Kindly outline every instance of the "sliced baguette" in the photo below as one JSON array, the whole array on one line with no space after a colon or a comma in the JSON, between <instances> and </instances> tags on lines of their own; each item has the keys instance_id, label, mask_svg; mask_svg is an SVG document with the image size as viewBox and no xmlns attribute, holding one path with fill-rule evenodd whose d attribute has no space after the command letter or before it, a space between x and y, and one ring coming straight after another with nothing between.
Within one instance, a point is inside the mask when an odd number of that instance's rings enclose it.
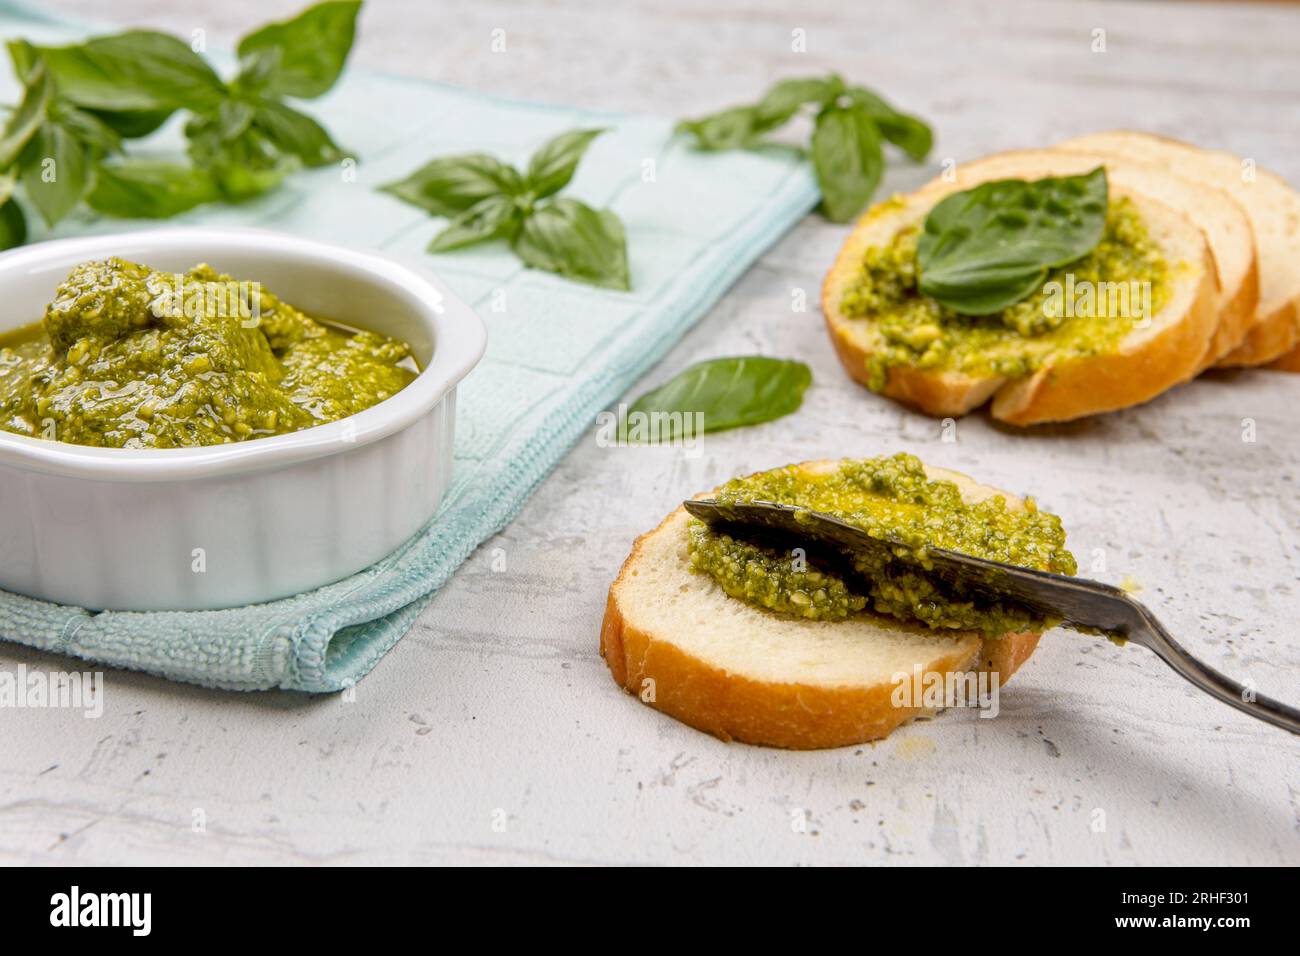
<instances>
[{"instance_id":1,"label":"sliced baguette","mask_svg":"<svg viewBox=\"0 0 1300 956\"><path fill-rule=\"evenodd\" d=\"M901 724L932 711L894 705L895 675L921 667L923 673L995 672L1003 684L1035 650L1039 633L1016 633L989 640L968 632L937 632L881 617L860 614L840 622L819 622L781 616L730 597L709 577L689 570L686 511L678 507L654 530L638 538L610 591L599 646L615 681L632 695L691 726L727 740L795 749L838 747L884 737ZM954 481L971 503L999 493L1013 509L1024 507L1020 498L976 483L961 473L926 467L929 477ZM839 463L825 460L803 466L816 471L832 470Z\"/></svg>"},{"instance_id":2,"label":"sliced baguette","mask_svg":"<svg viewBox=\"0 0 1300 956\"><path fill-rule=\"evenodd\" d=\"M1178 211L1145 195L1116 187L1111 194L1129 197L1172 269L1172 290L1165 304L1144 329L1135 329L1111 352L1094 356L1049 359L1035 373L1016 379L906 366L891 367L881 393L939 417L963 415L992 398L992 415L1016 426L1067 420L1139 404L1196 375L1218 328L1217 284L1208 246L1199 229ZM921 223L936 201L963 187L945 182L872 208L857 224L825 280L822 295L823 313L836 351L849 374L864 385L869 383L868 359L881 345L871 317L845 317L840 308L842 293L857 274L867 248L887 245L901 229ZM1036 161L1021 168L1009 164L1008 177L1041 178Z\"/></svg>"},{"instance_id":3,"label":"sliced baguette","mask_svg":"<svg viewBox=\"0 0 1300 956\"><path fill-rule=\"evenodd\" d=\"M1225 191L1240 203L1252 223L1259 254L1259 300L1244 342L1217 362L1224 366L1249 366L1265 364L1288 354L1300 340L1300 194L1274 173L1252 167L1253 178L1245 176L1245 160L1228 152L1205 150L1179 141L1141 132L1111 131L1076 137L1058 146L1111 155L1159 167L1171 173Z\"/></svg>"},{"instance_id":4,"label":"sliced baguette","mask_svg":"<svg viewBox=\"0 0 1300 956\"><path fill-rule=\"evenodd\" d=\"M1280 358L1269 364L1268 368L1280 371L1293 372L1300 372L1300 346L1298 346L1291 351L1287 353Z\"/></svg>"},{"instance_id":5,"label":"sliced baguette","mask_svg":"<svg viewBox=\"0 0 1300 956\"><path fill-rule=\"evenodd\" d=\"M925 189L971 188L981 183L1012 176L1027 168L1039 168L1038 176L1077 176L1105 164L1111 187L1149 197L1185 214L1201 231L1209 247L1218 286L1218 324L1201 364L1207 367L1242 343L1254 318L1258 297L1257 253L1251 223L1241 206L1227 193L1204 184L1172 175L1157 167L1121 159L1106 154L1060 149L1005 152L958 165L954 170L955 182L938 179L927 185Z\"/></svg>"}]
</instances>

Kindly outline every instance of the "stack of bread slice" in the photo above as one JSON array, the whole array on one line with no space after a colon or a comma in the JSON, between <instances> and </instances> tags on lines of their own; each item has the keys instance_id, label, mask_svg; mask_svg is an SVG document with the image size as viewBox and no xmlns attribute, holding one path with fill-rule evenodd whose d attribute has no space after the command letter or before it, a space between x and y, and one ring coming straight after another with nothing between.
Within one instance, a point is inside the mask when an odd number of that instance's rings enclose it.
<instances>
[{"instance_id":1,"label":"stack of bread slice","mask_svg":"<svg viewBox=\"0 0 1300 956\"><path fill-rule=\"evenodd\" d=\"M1144 133L1115 131L1074 138L1059 145L1060 149L1086 151L1112 158L1118 163L1137 163L1196 185L1204 195L1214 192L1230 197L1243 210L1251 226L1258 259L1258 300L1241 342L1216 363L1225 366L1256 366L1286 358L1300 358L1297 347L1300 343L1300 194L1277 175L1256 167L1254 161L1221 151L1206 150L1181 142Z\"/></svg>"},{"instance_id":2,"label":"stack of bread slice","mask_svg":"<svg viewBox=\"0 0 1300 956\"><path fill-rule=\"evenodd\" d=\"M1300 196L1278 177L1239 158L1143 133L1111 132L1071 139L1050 149L1007 152L965 163L906 197L872 208L857 224L828 275L823 290L823 311L834 346L850 375L867 385L871 358L882 342L871 316L848 316L840 309L841 298L859 272L867 249L887 245L900 230L923 223L931 208L946 196L997 179L1036 179L1084 174L1104 164L1112 196L1128 197L1166 261L1174 264L1171 293L1158 313L1104 354L1052 358L1022 378L965 374L951 369L893 366L878 391L938 416L959 416L991 400L993 417L1018 425L1065 420L1139 404L1211 367L1264 365L1300 371Z\"/></svg>"}]
</instances>

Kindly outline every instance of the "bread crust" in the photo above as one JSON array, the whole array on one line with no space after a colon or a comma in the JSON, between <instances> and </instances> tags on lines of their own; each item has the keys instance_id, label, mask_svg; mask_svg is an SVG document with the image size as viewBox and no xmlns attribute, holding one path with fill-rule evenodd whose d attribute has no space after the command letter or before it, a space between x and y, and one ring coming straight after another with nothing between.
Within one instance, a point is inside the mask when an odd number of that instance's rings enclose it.
<instances>
[{"instance_id":1,"label":"bread crust","mask_svg":"<svg viewBox=\"0 0 1300 956\"><path fill-rule=\"evenodd\" d=\"M1300 302L1292 301L1256 323L1250 330L1242 343L1215 363L1219 367L1250 367L1263 365L1284 370L1300 371L1300 349L1296 349L1300 324Z\"/></svg>"},{"instance_id":2,"label":"bread crust","mask_svg":"<svg viewBox=\"0 0 1300 956\"><path fill-rule=\"evenodd\" d=\"M1271 363L1267 367L1274 370L1287 372L1300 373L1300 347L1296 347L1291 351L1280 358Z\"/></svg>"},{"instance_id":3,"label":"bread crust","mask_svg":"<svg viewBox=\"0 0 1300 956\"><path fill-rule=\"evenodd\" d=\"M1212 339L1203 362L1204 367L1220 364L1236 349L1244 345L1250 336L1249 330L1254 322L1258 296L1258 262L1253 260L1244 280L1234 295L1219 300L1219 327Z\"/></svg>"},{"instance_id":4,"label":"bread crust","mask_svg":"<svg viewBox=\"0 0 1300 956\"><path fill-rule=\"evenodd\" d=\"M1026 378L1009 383L993 397L992 416L1015 426L1069 420L1089 414L1128 407L1146 402L1174 385L1190 379L1202 369L1206 343L1219 323L1212 274L1203 270L1201 282L1186 319L1162 330L1155 340L1139 349L1115 352L1096 360L1072 362L1046 367ZM1091 396L1086 407L1080 406L1080 395Z\"/></svg>"},{"instance_id":5,"label":"bread crust","mask_svg":"<svg viewBox=\"0 0 1300 956\"><path fill-rule=\"evenodd\" d=\"M1256 309L1246 323L1247 332L1240 345L1221 357L1215 364L1224 367L1256 366L1280 360L1284 368L1289 366L1288 354L1300 341L1300 280L1296 280L1296 230L1293 224L1288 240L1260 235L1260 230L1281 205L1287 206L1291 223L1300 209L1300 196L1284 179L1266 170L1256 169L1256 181L1268 183L1273 196L1267 213L1245 199L1248 194L1238 189L1229 192L1240 201L1252 223L1265 275L1258 276L1259 294ZM1179 175L1198 178L1215 187L1223 186L1228 181L1211 174L1206 164L1218 163L1221 169L1239 170L1242 158L1222 150L1207 150L1169 136L1131 130L1113 130L1071 138L1056 148L1080 148L1124 157L1165 162ZM1278 282L1284 270L1292 279ZM1278 292L1279 283L1287 291ZM1150 151L1158 151L1153 160Z\"/></svg>"},{"instance_id":6,"label":"bread crust","mask_svg":"<svg viewBox=\"0 0 1300 956\"><path fill-rule=\"evenodd\" d=\"M646 687L654 687L654 699L645 703L695 728L725 740L790 749L821 749L845 746L883 738L899 726L931 712L921 707L894 707L894 685L888 683L865 687L826 687L795 682L783 683L755 680L727 672L634 625L627 617L619 599L619 590L643 556L646 543L678 517L676 510L653 530L638 537L611 588L601 629L600 650L617 685L639 699ZM939 672L996 672L1004 684L1036 649L1041 633L1021 632L983 641L974 654L964 649L926 661L927 670Z\"/></svg>"},{"instance_id":7,"label":"bread crust","mask_svg":"<svg viewBox=\"0 0 1300 956\"><path fill-rule=\"evenodd\" d=\"M979 379L952 375L942 376L909 367L897 367L889 370L887 381L880 394L938 417L959 417L985 404L1006 381L1000 378ZM846 337L839 335L829 312L824 305L823 313L827 330L837 355L848 374L861 385L869 387L868 359L871 353Z\"/></svg>"}]
</instances>

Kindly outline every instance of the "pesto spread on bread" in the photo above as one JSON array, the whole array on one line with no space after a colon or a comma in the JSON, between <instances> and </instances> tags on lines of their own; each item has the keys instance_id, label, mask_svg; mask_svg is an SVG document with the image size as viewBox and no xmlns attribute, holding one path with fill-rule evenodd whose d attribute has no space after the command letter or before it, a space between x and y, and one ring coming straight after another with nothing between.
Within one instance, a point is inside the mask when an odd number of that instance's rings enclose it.
<instances>
[{"instance_id":1,"label":"pesto spread on bread","mask_svg":"<svg viewBox=\"0 0 1300 956\"><path fill-rule=\"evenodd\" d=\"M843 461L829 471L796 464L728 482L715 496L721 504L763 501L798 506L838 517L891 544L876 551L843 552L813 543L796 551L764 539L715 529L698 520L690 521L688 543L692 570L712 577L729 596L771 611L814 620L838 620L866 611L921 623L935 629L974 630L992 636L1027 630L1040 630L1049 624L1022 608L998 604L958 593L926 572L926 549L941 548L1024 567L1064 574L1075 574L1076 560L1065 547L1065 533L1059 517L1039 510L1031 498L1015 508L1000 494L969 502L952 481L931 479L917 457L899 453L891 457Z\"/></svg>"},{"instance_id":2,"label":"pesto spread on bread","mask_svg":"<svg viewBox=\"0 0 1300 956\"><path fill-rule=\"evenodd\" d=\"M1097 245L1082 258L1050 270L1039 291L992 315L963 315L918 292L917 246L921 225L902 228L888 244L867 248L859 272L841 294L839 309L845 316L870 319L882 339L869 358L869 386L878 391L884 388L890 368L902 366L983 376L1025 377L1051 360L1108 353L1128 334L1159 312L1169 298L1171 271L1129 198L1116 196L1106 207L1105 228Z\"/></svg>"},{"instance_id":3,"label":"pesto spread on bread","mask_svg":"<svg viewBox=\"0 0 1300 956\"><path fill-rule=\"evenodd\" d=\"M388 398L411 382L416 373L408 344L375 333L345 329L303 313L252 283L238 282L204 264L174 275L117 258L78 264L56 291L42 321L0 336L0 430L82 445L123 448L166 448L213 445L288 433L349 416Z\"/></svg>"}]
</instances>

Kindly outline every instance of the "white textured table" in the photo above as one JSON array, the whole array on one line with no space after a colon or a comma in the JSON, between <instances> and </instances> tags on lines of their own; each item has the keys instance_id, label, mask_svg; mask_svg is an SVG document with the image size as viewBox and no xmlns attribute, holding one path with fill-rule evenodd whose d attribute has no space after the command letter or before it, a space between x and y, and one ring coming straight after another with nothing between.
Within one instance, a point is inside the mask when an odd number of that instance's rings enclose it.
<instances>
[{"instance_id":1,"label":"white textured table","mask_svg":"<svg viewBox=\"0 0 1300 956\"><path fill-rule=\"evenodd\" d=\"M1300 743L1198 695L1144 651L1055 631L1003 695L997 720L958 711L904 730L874 746L795 754L720 743L641 706L616 688L596 650L606 589L633 538L684 496L738 472L810 457L906 450L1016 490L1031 490L1065 518L1084 569L1113 582L1131 575L1174 634L1211 663L1277 697L1300 700L1299 376L1260 372L1212 375L1136 410L1026 436L977 416L961 421L956 444L941 443L938 425L849 384L831 353L816 311L792 312L793 289L815 290L845 230L810 217L752 270L646 381L656 383L697 358L744 351L802 358L817 377L801 413L765 427L710 437L694 461L670 449L600 449L591 436L570 454L513 525L473 556L350 701L283 694L236 696L110 671L103 718L89 721L74 711L0 711L0 860L19 862L503 862L1300 863ZM684 115L747 99L780 75L834 69L880 88L937 124L936 158L961 158L1113 125L1142 127L1236 149L1300 182L1294 114L1300 83L1300 10L1234 5L1021 3L870 4L664 0L545 7L495 0L438 4L369 1L355 63L510 93L593 106ZM214 44L297 6L296 0L230 0L223 4L125 0L112 5L119 20L185 31L205 26ZM0 669L69 667L65 661L0 644ZM886 188L910 188L928 173L898 165ZM808 53L790 52L793 29L806 30ZM93 16L102 4L77 0L63 6ZM506 30L506 53L488 49L496 28ZM1092 53L1094 30L1105 29L1107 53ZM1256 421L1257 442L1242 442L1245 418Z\"/></svg>"}]
</instances>

